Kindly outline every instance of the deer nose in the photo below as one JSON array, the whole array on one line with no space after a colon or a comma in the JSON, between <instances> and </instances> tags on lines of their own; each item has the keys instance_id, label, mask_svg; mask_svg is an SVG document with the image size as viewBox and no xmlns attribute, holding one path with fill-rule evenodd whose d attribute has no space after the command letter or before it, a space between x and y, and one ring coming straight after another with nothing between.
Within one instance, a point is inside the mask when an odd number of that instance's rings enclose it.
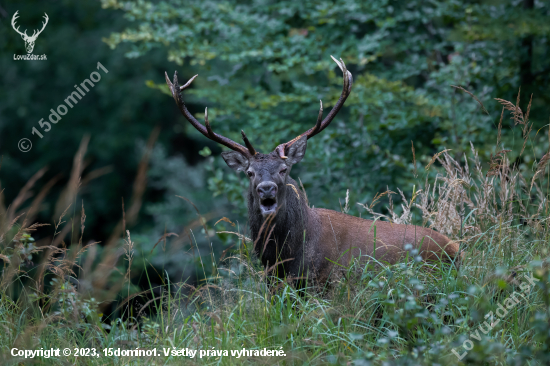
<instances>
[{"instance_id":1,"label":"deer nose","mask_svg":"<svg viewBox=\"0 0 550 366\"><path fill-rule=\"evenodd\" d=\"M278 189L276 184L272 182L261 182L257 187L257 192L259 196L261 199L272 198L276 197L277 191Z\"/></svg>"}]
</instances>

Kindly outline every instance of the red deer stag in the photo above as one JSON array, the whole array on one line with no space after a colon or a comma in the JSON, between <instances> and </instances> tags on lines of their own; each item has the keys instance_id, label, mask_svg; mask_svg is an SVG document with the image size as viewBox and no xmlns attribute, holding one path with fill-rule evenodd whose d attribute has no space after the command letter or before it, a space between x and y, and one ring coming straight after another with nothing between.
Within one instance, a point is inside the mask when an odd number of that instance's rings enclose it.
<instances>
[{"instance_id":1,"label":"red deer stag","mask_svg":"<svg viewBox=\"0 0 550 366\"><path fill-rule=\"evenodd\" d=\"M334 118L351 92L353 78L342 60L333 59L343 72L343 90L339 99L328 115L323 119L322 103L315 126L288 142L280 145L268 155L256 151L243 131L241 131L244 146L214 132L209 123L206 108L204 126L188 111L181 97L181 91L189 87L197 75L193 76L184 86L179 86L176 72L172 83L165 72L166 81L179 108L187 120L206 137L227 147L233 151L222 152L222 156L228 166L238 172L245 172L249 178L248 211L250 230L256 253L265 267L274 269L277 276L298 279L307 277L317 283L323 283L330 278L335 262L347 265L353 256L367 260L371 257L394 264L401 259L408 243L419 250L424 260L458 261L459 245L440 233L427 228L379 221L375 222L327 209L308 207L305 195L289 175L292 166L301 161L306 152L307 140L324 130Z\"/></svg>"}]
</instances>

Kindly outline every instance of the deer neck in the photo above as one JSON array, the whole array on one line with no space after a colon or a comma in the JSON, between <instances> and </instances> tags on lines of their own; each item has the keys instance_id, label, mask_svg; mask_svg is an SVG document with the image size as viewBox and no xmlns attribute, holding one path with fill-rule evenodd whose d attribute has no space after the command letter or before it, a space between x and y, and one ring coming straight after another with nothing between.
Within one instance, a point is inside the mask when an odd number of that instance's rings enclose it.
<instances>
[{"instance_id":1,"label":"deer neck","mask_svg":"<svg viewBox=\"0 0 550 366\"><path fill-rule=\"evenodd\" d=\"M303 248L304 234L308 224L310 210L306 203L305 196L298 188L296 181L289 177L287 183L294 186L296 190L288 185L285 190L285 200L279 208L275 217L271 219L269 217L265 218L261 215L259 204L255 200L251 189L248 195L248 202L249 222L252 239L255 245L255 251L265 265L272 265L277 262L291 257Z\"/></svg>"}]
</instances>

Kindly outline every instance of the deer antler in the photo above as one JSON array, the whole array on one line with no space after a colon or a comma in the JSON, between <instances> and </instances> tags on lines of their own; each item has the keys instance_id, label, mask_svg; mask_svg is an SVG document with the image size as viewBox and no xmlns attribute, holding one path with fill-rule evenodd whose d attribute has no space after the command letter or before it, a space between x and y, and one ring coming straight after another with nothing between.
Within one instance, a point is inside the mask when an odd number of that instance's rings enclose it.
<instances>
[{"instance_id":1,"label":"deer antler","mask_svg":"<svg viewBox=\"0 0 550 366\"><path fill-rule=\"evenodd\" d=\"M33 35L29 37L26 33L26 29L23 33L19 31L19 27L18 25L16 29L16 20L19 16L17 10L16 12L12 18L11 24L13 29L22 36L22 37L31 39L36 38L37 38L39 34L43 31L46 26L48 22L49 18L45 12L44 19L45 17L45 22L43 22L42 28L37 34L37 30L34 30Z\"/></svg>"},{"instance_id":2,"label":"deer antler","mask_svg":"<svg viewBox=\"0 0 550 366\"><path fill-rule=\"evenodd\" d=\"M276 150L282 159L286 159L286 152L291 145L305 135L309 139L324 130L331 122L344 104L351 91L353 81L352 74L347 69L343 60L338 61L332 55L331 57L337 64L343 73L343 89L340 97L330 112L324 120L322 120L323 110L322 101L320 101L320 108L317 120L315 126L293 139L286 143L279 145Z\"/></svg>"},{"instance_id":3,"label":"deer antler","mask_svg":"<svg viewBox=\"0 0 550 366\"><path fill-rule=\"evenodd\" d=\"M165 73L165 78L175 101L185 118L200 132L206 137L248 157L255 155L256 152L242 130L241 133L246 147L243 146L225 137L214 132L213 131L208 120L208 116L207 107L205 110L205 127L196 119L193 116L187 109L181 95L181 91L189 87L193 81L198 75L193 76L185 85L179 86L177 75L177 70L174 75L173 82L171 82L166 72Z\"/></svg>"},{"instance_id":4,"label":"deer antler","mask_svg":"<svg viewBox=\"0 0 550 366\"><path fill-rule=\"evenodd\" d=\"M26 34L26 29L24 33L20 32L19 29L19 25L16 29L16 20L19 16L18 13L18 9L14 15L13 15L11 23L13 29L22 36L27 37L28 37Z\"/></svg>"},{"instance_id":5,"label":"deer antler","mask_svg":"<svg viewBox=\"0 0 550 366\"><path fill-rule=\"evenodd\" d=\"M43 22L43 25L41 30L36 33L38 31L34 30L33 35L29 38L37 38L40 33L44 30L47 24L49 19L46 13L45 12L44 19L45 17L45 22Z\"/></svg>"}]
</instances>

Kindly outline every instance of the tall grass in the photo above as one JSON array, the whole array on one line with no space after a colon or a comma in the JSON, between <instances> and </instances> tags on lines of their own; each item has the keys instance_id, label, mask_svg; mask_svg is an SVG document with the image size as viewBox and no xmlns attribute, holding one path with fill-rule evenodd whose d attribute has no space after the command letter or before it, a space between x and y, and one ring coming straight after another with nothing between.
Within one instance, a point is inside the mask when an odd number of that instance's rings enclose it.
<instances>
[{"instance_id":1,"label":"tall grass","mask_svg":"<svg viewBox=\"0 0 550 366\"><path fill-rule=\"evenodd\" d=\"M195 285L189 282L173 282L166 273L162 274L163 284L159 289L151 283L144 292L133 291L131 285L135 246L127 227L137 216L146 181L147 152L143 158L136 180L131 206L104 246L82 242L86 220L84 204L75 200L80 184L90 181L81 175L87 139L77 154L69 184L60 201L51 239L35 244L32 235L41 225L33 222L40 205L53 183L47 183L27 209L19 211L44 171L37 172L7 209L0 205L0 261L3 265L0 284L0 352L5 363L130 364L338 364L374 365L391 364L546 364L550 358L549 218L548 153L541 157L533 172L522 171L508 160L508 151L500 146L500 127L496 152L484 166L473 145L471 155L458 159L447 152L437 153L425 170L442 168L434 182L425 181L420 189L414 189L409 200L399 189L403 201L401 213L394 210L391 191L376 196L375 201L389 199L388 214L375 213L375 203L361 205L375 217L410 225L417 207L425 223L460 242L464 257L459 270L445 263L424 263L413 249L402 263L394 265L372 261L365 265L354 259L346 269L346 275L333 281L328 291L320 292L314 287L299 293L289 282L274 277L259 265L245 231L225 218L211 225L199 214L207 238L215 226L223 239L233 234L237 245L217 257L211 250L207 259L196 245L193 232L188 232L193 252L198 258L204 280ZM10 356L12 347L20 349L95 348L100 357L65 356L31 359ZM497 309L532 273L539 281L499 322L486 316ZM522 129L526 143L529 136L528 110L524 115L516 104L502 101ZM158 350L158 357L104 355L102 349ZM186 350L228 351L228 356L214 352L200 358L198 353L191 359ZM493 328L476 339L470 337L483 323ZM280 356L260 356L259 351L265 349L282 351ZM164 356L163 349L184 350L184 354ZM157 251L171 244L167 233L156 243L165 242ZM236 358L230 350L253 351ZM155 269L146 265L144 275L148 280ZM472 348L465 353L463 343L472 339ZM115 300L115 313L103 314ZM149 152L155 140L154 132L148 143ZM205 264L214 263L210 271Z\"/></svg>"}]
</instances>

